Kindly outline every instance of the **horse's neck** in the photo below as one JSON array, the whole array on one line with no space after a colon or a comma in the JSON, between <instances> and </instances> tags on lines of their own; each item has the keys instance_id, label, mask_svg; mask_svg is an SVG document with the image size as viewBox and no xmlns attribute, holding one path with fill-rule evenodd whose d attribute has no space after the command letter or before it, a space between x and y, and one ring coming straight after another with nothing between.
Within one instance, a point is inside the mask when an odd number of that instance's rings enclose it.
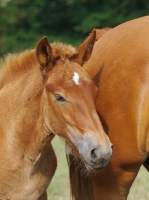
<instances>
[{"instance_id":1,"label":"horse's neck","mask_svg":"<svg viewBox=\"0 0 149 200\"><path fill-rule=\"evenodd\" d=\"M3 141L4 148L9 151L9 155L14 154L17 148L17 152L18 158L19 160L23 153L31 160L32 160L34 163L39 156L39 154L45 146L47 141L49 142L50 138L46 139L48 134L43 125L44 120L42 114L42 97L43 87L42 78L38 71L33 71L23 76L18 77L18 79L12 82L5 85L0 91L0 111L1 115L0 126L0 132L1 130L0 137L1 141Z\"/></svg>"}]
</instances>

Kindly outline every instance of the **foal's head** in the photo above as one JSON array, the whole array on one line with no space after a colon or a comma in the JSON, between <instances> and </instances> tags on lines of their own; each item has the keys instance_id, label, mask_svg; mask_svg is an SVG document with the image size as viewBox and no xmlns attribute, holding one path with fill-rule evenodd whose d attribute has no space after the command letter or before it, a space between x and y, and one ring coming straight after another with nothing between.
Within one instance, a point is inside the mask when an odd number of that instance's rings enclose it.
<instances>
[{"instance_id":1,"label":"foal's head","mask_svg":"<svg viewBox=\"0 0 149 200\"><path fill-rule=\"evenodd\" d=\"M79 53L71 46L66 46L62 44L49 44L46 37L44 37L38 42L35 50L36 52L36 57L40 65L43 76L43 82L45 86L45 89L43 93L43 100L45 105L44 110L45 124L49 131L66 139L67 143L69 143L80 155L84 161L88 169L99 169L103 167L107 164L111 157L112 153L111 144L108 137L104 132L95 108L95 100L97 89L95 85L85 72L75 60Z\"/></svg>"}]
</instances>

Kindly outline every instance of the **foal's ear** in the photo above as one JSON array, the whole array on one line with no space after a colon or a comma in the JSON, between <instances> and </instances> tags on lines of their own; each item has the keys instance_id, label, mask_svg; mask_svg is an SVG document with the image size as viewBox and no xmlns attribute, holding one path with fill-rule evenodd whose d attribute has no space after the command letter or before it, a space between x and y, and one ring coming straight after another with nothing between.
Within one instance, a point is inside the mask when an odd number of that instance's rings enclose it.
<instances>
[{"instance_id":1,"label":"foal's ear","mask_svg":"<svg viewBox=\"0 0 149 200\"><path fill-rule=\"evenodd\" d=\"M85 40L78 48L78 50L77 48L78 53L76 57L76 61L82 66L90 57L95 43L96 41L96 29L93 29L91 33Z\"/></svg>"},{"instance_id":2,"label":"foal's ear","mask_svg":"<svg viewBox=\"0 0 149 200\"><path fill-rule=\"evenodd\" d=\"M52 50L51 46L48 41L47 37L46 36L41 39L39 41L36 46L35 50L36 52L36 57L38 61L42 68L46 70L47 72L50 69L52 61Z\"/></svg>"}]
</instances>

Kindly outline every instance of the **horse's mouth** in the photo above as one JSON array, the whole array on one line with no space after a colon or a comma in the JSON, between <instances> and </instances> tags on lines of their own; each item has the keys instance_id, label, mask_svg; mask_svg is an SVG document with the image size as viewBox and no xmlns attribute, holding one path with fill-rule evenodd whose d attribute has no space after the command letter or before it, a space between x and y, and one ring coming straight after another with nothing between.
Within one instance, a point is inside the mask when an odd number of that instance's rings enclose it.
<instances>
[{"instance_id":1,"label":"horse's mouth","mask_svg":"<svg viewBox=\"0 0 149 200\"><path fill-rule=\"evenodd\" d=\"M86 167L88 171L95 171L102 170L105 166L100 167L96 167L87 163L83 158L81 159L83 160L85 167Z\"/></svg>"},{"instance_id":2,"label":"horse's mouth","mask_svg":"<svg viewBox=\"0 0 149 200\"><path fill-rule=\"evenodd\" d=\"M88 163L85 162L85 167L86 165L87 170L92 171L96 171L101 170L105 167L97 167L97 168L93 166L88 164Z\"/></svg>"}]
</instances>

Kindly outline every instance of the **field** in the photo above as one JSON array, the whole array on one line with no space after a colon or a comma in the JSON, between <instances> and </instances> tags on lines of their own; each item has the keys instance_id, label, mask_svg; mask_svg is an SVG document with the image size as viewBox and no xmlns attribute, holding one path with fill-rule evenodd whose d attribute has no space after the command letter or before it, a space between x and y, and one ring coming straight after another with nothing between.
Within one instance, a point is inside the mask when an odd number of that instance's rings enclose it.
<instances>
[{"instance_id":1,"label":"field","mask_svg":"<svg viewBox=\"0 0 149 200\"><path fill-rule=\"evenodd\" d=\"M57 170L52 181L48 190L48 200L70 200L69 195L69 186L68 169L65 154L65 150L63 141L62 141L57 137L55 137L53 141L53 145L57 156L58 158L58 165ZM129 195L128 200L149 200L149 175L147 171L142 167L132 187Z\"/></svg>"},{"instance_id":2,"label":"field","mask_svg":"<svg viewBox=\"0 0 149 200\"><path fill-rule=\"evenodd\" d=\"M58 159L58 164L56 172L48 190L48 200L69 200L69 181L68 170L67 163L66 159L65 152L64 142L60 139L57 137L55 137L52 143Z\"/></svg>"}]
</instances>

